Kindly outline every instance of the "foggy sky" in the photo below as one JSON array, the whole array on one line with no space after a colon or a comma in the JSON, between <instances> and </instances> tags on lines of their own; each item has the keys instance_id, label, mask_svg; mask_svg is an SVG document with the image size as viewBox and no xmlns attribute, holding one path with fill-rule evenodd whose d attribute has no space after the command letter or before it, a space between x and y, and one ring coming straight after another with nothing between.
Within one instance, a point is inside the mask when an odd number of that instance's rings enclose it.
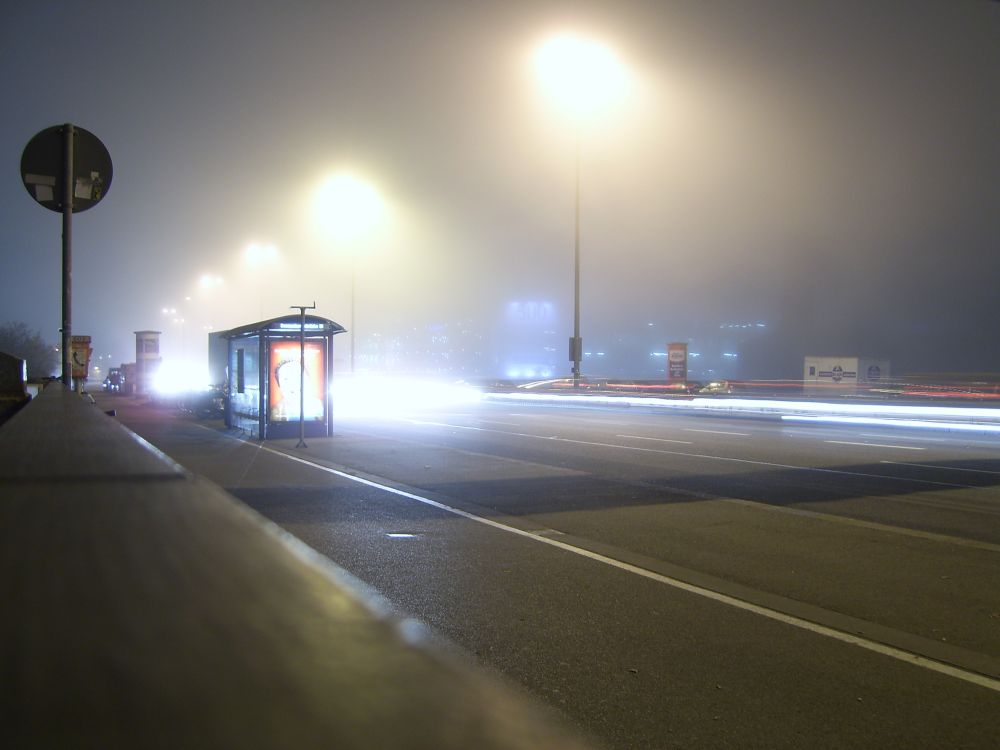
<instances>
[{"instance_id":1,"label":"foggy sky","mask_svg":"<svg viewBox=\"0 0 1000 750\"><path fill-rule=\"evenodd\" d=\"M581 134L581 233L584 342L600 342L654 322L666 340L682 340L729 321L767 321L769 334L754 354L753 376L794 376L805 354L869 355L891 359L897 371L1000 370L1000 294L1000 3L981 0L743 0L655 2L173 2L39 2L8 4L0 28L0 98L5 104L0 127L0 321L22 320L56 343L60 317L60 217L34 204L20 183L19 160L24 144L44 127L71 121L101 137L115 161L114 183L102 204L74 218L74 332L93 335L96 351L131 362L135 329L163 329L165 349L203 337L202 325L224 328L287 313L289 305L317 302L317 314L348 324L350 263L346 249L315 231L308 213L310 190L326 172L345 166L367 175L389 202L389 222L364 243L355 268L359 332L467 318L495 330L509 300L551 301L562 345L572 328L574 129L541 95L528 62L534 46L555 30L592 34L613 45L636 79L630 98ZM276 244L283 260L261 282L239 264L250 241ZM197 278L208 271L226 280L211 299L198 291ZM168 304L188 309L183 332L160 312Z\"/></svg>"}]
</instances>

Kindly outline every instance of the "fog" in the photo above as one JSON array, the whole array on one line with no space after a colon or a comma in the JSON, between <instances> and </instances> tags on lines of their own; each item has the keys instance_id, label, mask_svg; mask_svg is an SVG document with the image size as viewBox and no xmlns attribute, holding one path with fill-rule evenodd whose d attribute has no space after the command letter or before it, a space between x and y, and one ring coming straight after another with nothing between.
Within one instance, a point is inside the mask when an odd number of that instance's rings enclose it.
<instances>
[{"instance_id":1,"label":"fog","mask_svg":"<svg viewBox=\"0 0 1000 750\"><path fill-rule=\"evenodd\" d=\"M698 377L798 377L806 354L865 355L890 359L896 373L1000 370L991 322L1000 318L994 283L1000 263L1000 4L985 0L759 1L546 3L370 2L215 3L24 2L6 10L0 40L3 55L0 206L0 321L22 320L56 343L60 318L60 227L58 215L36 205L19 182L19 158L28 139L45 127L71 121L101 137L115 161L114 182L102 203L74 219L74 333L92 335L96 353L115 365L134 359L134 330L161 329L164 357L204 358L206 333L290 313L289 305L317 303L316 312L356 331L360 367L486 377L567 375L567 338L572 334L575 161L579 141L581 306L585 374L660 377L667 341L689 341ZM532 54L543 39L561 30L599 38L616 50L632 82L626 97L578 129L545 98L532 71ZM323 177L344 168L365 177L385 201L383 220L363 237L341 242L318 229L310 201ZM275 260L253 267L245 260L251 243L276 247ZM338 368L343 366L347 335L338 338ZM203 286L205 273L223 281Z\"/></svg>"}]
</instances>

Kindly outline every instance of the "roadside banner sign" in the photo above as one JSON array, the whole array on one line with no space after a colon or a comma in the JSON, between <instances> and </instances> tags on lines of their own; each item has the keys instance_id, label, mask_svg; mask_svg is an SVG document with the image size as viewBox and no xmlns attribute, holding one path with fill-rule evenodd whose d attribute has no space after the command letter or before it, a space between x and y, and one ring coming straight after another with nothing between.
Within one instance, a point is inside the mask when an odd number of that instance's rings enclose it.
<instances>
[{"instance_id":1,"label":"roadside banner sign","mask_svg":"<svg viewBox=\"0 0 1000 750\"><path fill-rule=\"evenodd\" d=\"M687 379L688 344L682 342L668 343L668 360L667 369L668 383L684 383Z\"/></svg>"}]
</instances>

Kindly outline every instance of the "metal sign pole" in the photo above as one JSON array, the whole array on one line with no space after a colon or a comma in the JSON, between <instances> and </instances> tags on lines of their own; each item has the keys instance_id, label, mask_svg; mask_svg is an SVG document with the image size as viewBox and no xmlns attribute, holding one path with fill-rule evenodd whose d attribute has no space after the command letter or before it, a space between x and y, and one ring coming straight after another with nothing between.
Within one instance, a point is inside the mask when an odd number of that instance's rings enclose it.
<instances>
[{"instance_id":1,"label":"metal sign pole","mask_svg":"<svg viewBox=\"0 0 1000 750\"><path fill-rule=\"evenodd\" d=\"M304 405L305 401L304 384L304 372L305 366L304 349L305 327L305 311L308 309L316 309L315 300L311 306L300 306L294 305L290 307L293 309L298 309L300 313L300 367L299 398L300 402L299 421L299 437L298 442L295 447L300 448L308 447L304 440Z\"/></svg>"},{"instance_id":2,"label":"metal sign pole","mask_svg":"<svg viewBox=\"0 0 1000 750\"><path fill-rule=\"evenodd\" d=\"M82 213L100 202L106 194L112 182L113 166L107 149L95 135L81 127L68 123L49 127L36 134L25 147L21 157L20 170L23 183L31 198L48 210L62 214L62 251L61 379L65 386L73 386L72 337L72 217L74 213ZM87 379L85 372L81 384Z\"/></svg>"},{"instance_id":3,"label":"metal sign pole","mask_svg":"<svg viewBox=\"0 0 1000 750\"><path fill-rule=\"evenodd\" d=\"M65 386L72 386L71 334L72 330L72 221L74 182L74 153L74 125L66 124L63 129L64 142L63 161L62 234L62 379Z\"/></svg>"}]
</instances>

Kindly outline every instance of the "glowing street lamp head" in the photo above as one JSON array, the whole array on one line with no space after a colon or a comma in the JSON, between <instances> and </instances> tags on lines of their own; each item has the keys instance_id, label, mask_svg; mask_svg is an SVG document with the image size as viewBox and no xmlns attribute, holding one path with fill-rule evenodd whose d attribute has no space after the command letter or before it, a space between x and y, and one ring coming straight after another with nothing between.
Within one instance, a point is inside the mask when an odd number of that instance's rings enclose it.
<instances>
[{"instance_id":1,"label":"glowing street lamp head","mask_svg":"<svg viewBox=\"0 0 1000 750\"><path fill-rule=\"evenodd\" d=\"M315 193L313 205L315 219L324 232L335 239L341 241L353 240L375 229L383 220L385 210L383 202L375 188L368 182L350 173L342 172L325 178Z\"/></svg>"},{"instance_id":2,"label":"glowing street lamp head","mask_svg":"<svg viewBox=\"0 0 1000 750\"><path fill-rule=\"evenodd\" d=\"M612 104L624 94L628 86L628 77L625 69L612 49L597 41L572 35L562 35L547 40L538 50L534 59L536 72L543 89L554 102L576 120L584 120Z\"/></svg>"},{"instance_id":3,"label":"glowing street lamp head","mask_svg":"<svg viewBox=\"0 0 1000 750\"><path fill-rule=\"evenodd\" d=\"M247 265L255 267L276 262L278 258L278 249L272 244L252 242L245 248L244 259Z\"/></svg>"},{"instance_id":4,"label":"glowing street lamp head","mask_svg":"<svg viewBox=\"0 0 1000 750\"><path fill-rule=\"evenodd\" d=\"M221 277L210 273L206 273L201 276L198 283L200 288L205 292L223 285L224 281Z\"/></svg>"}]
</instances>

